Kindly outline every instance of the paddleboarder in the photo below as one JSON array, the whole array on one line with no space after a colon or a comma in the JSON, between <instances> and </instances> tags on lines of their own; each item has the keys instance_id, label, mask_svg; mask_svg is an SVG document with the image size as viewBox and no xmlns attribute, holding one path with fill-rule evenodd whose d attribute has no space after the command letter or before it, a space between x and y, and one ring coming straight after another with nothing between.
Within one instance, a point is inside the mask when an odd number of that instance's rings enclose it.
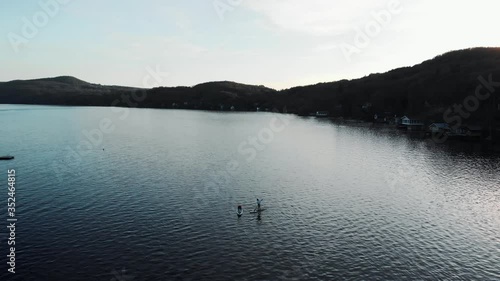
<instances>
[{"instance_id":1,"label":"paddleboarder","mask_svg":"<svg viewBox=\"0 0 500 281\"><path fill-rule=\"evenodd\" d=\"M260 211L261 209L261 201L262 203L263 199L258 199L257 197L256 201L257 199L257 209L255 210Z\"/></svg>"}]
</instances>

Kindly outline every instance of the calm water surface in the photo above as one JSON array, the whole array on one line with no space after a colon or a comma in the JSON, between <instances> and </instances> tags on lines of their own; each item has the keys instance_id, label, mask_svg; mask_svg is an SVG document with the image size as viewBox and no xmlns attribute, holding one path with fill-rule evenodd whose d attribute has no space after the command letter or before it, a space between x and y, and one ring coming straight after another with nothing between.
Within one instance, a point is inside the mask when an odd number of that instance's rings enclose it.
<instances>
[{"instance_id":1,"label":"calm water surface","mask_svg":"<svg viewBox=\"0 0 500 281\"><path fill-rule=\"evenodd\" d=\"M367 128L355 128L313 119L267 113L223 113L137 109L83 108L0 105L0 154L15 154L15 161L0 161L3 203L7 200L7 169L15 168L17 176L17 275L6 274L7 236L4 225L1 236L0 280L381 280L500 280L500 158L467 149L463 152L450 146L437 146L426 140L410 140L406 136ZM256 198L263 198L266 209L260 216L250 213ZM113 129L100 137L96 130L102 121ZM234 211L240 203L246 213L239 220ZM1 214L6 218L6 205Z\"/></svg>"}]
</instances>

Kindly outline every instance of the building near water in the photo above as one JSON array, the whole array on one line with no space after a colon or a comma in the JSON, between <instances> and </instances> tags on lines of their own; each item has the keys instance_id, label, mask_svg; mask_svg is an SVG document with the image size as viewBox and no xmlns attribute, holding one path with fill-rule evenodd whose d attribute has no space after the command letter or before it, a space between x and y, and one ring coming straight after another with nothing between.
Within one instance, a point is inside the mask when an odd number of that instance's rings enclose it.
<instances>
[{"instance_id":1,"label":"building near water","mask_svg":"<svg viewBox=\"0 0 500 281\"><path fill-rule=\"evenodd\" d=\"M374 123L397 124L396 123L396 116L394 113L390 112L385 112L381 113L376 113L374 116Z\"/></svg>"},{"instance_id":2,"label":"building near water","mask_svg":"<svg viewBox=\"0 0 500 281\"><path fill-rule=\"evenodd\" d=\"M412 118L408 116L403 116L401 119L401 124L403 128L405 128L410 131L419 131L423 129L424 127L424 121L420 120L416 118Z\"/></svg>"},{"instance_id":3,"label":"building near water","mask_svg":"<svg viewBox=\"0 0 500 281\"><path fill-rule=\"evenodd\" d=\"M482 126L478 125L464 125L466 126L462 126L462 129L468 139L480 139L482 136L483 129Z\"/></svg>"},{"instance_id":4,"label":"building near water","mask_svg":"<svg viewBox=\"0 0 500 281\"><path fill-rule=\"evenodd\" d=\"M405 116L401 118L401 120L402 124L408 126L423 126L424 124L424 122L418 119L407 117L409 116Z\"/></svg>"},{"instance_id":5,"label":"building near water","mask_svg":"<svg viewBox=\"0 0 500 281\"><path fill-rule=\"evenodd\" d=\"M447 133L451 131L451 129L448 124L449 123L434 123L429 126L429 131L432 133L443 133L441 134Z\"/></svg>"},{"instance_id":6,"label":"building near water","mask_svg":"<svg viewBox=\"0 0 500 281\"><path fill-rule=\"evenodd\" d=\"M315 116L318 117L328 117L330 115L328 111L317 111Z\"/></svg>"}]
</instances>

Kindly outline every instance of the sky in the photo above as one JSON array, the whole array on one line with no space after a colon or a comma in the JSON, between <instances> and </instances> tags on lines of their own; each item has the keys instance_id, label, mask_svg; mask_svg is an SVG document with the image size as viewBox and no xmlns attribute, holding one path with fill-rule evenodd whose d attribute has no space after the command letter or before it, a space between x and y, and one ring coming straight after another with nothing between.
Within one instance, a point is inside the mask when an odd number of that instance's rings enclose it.
<instances>
[{"instance_id":1,"label":"sky","mask_svg":"<svg viewBox=\"0 0 500 281\"><path fill-rule=\"evenodd\" d=\"M0 81L41 78L68 75L93 83L141 87L164 86L190 86L209 81L232 81L281 89L302 85L356 78L405 66L411 66L449 51L473 47L500 47L498 15L500 0L455 1L413 0L178 0L30 0L18 1L0 0ZM144 78L152 72L161 73L155 83L145 83Z\"/></svg>"}]
</instances>

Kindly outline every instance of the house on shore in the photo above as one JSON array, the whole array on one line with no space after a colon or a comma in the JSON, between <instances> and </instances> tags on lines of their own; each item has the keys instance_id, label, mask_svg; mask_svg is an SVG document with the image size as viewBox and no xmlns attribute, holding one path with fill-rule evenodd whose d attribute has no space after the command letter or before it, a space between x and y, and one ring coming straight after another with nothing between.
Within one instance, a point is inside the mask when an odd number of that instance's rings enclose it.
<instances>
[{"instance_id":1,"label":"house on shore","mask_svg":"<svg viewBox=\"0 0 500 281\"><path fill-rule=\"evenodd\" d=\"M409 131L422 131L424 128L424 121L420 120L416 118L412 118L408 116L403 116L398 127L404 129L406 128Z\"/></svg>"},{"instance_id":2,"label":"house on shore","mask_svg":"<svg viewBox=\"0 0 500 281\"><path fill-rule=\"evenodd\" d=\"M446 123L433 123L427 128L431 134L442 134L448 137L453 138L457 138L463 140L480 140L483 135L483 128L478 125L464 125L457 128L453 127Z\"/></svg>"},{"instance_id":3,"label":"house on shore","mask_svg":"<svg viewBox=\"0 0 500 281\"><path fill-rule=\"evenodd\" d=\"M374 116L373 122L375 123L390 124L396 124L396 115L390 112L384 112L382 113L376 113Z\"/></svg>"},{"instance_id":4,"label":"house on shore","mask_svg":"<svg viewBox=\"0 0 500 281\"><path fill-rule=\"evenodd\" d=\"M443 134L451 132L451 128L449 127L448 123L434 123L429 126L429 131L432 133L439 133Z\"/></svg>"},{"instance_id":5,"label":"house on shore","mask_svg":"<svg viewBox=\"0 0 500 281\"><path fill-rule=\"evenodd\" d=\"M317 111L315 115L317 117L323 118L328 117L330 116L328 115L330 115L328 111Z\"/></svg>"},{"instance_id":6,"label":"house on shore","mask_svg":"<svg viewBox=\"0 0 500 281\"><path fill-rule=\"evenodd\" d=\"M482 132L483 130L481 126L477 125L466 125L462 127L462 129L467 139L473 140L476 139L480 139L482 136Z\"/></svg>"},{"instance_id":7,"label":"house on shore","mask_svg":"<svg viewBox=\"0 0 500 281\"><path fill-rule=\"evenodd\" d=\"M463 127L456 128L450 127L451 126L447 123L433 123L428 127L428 131L432 134L436 134L445 135L449 138L461 138L465 137L465 128Z\"/></svg>"}]
</instances>

